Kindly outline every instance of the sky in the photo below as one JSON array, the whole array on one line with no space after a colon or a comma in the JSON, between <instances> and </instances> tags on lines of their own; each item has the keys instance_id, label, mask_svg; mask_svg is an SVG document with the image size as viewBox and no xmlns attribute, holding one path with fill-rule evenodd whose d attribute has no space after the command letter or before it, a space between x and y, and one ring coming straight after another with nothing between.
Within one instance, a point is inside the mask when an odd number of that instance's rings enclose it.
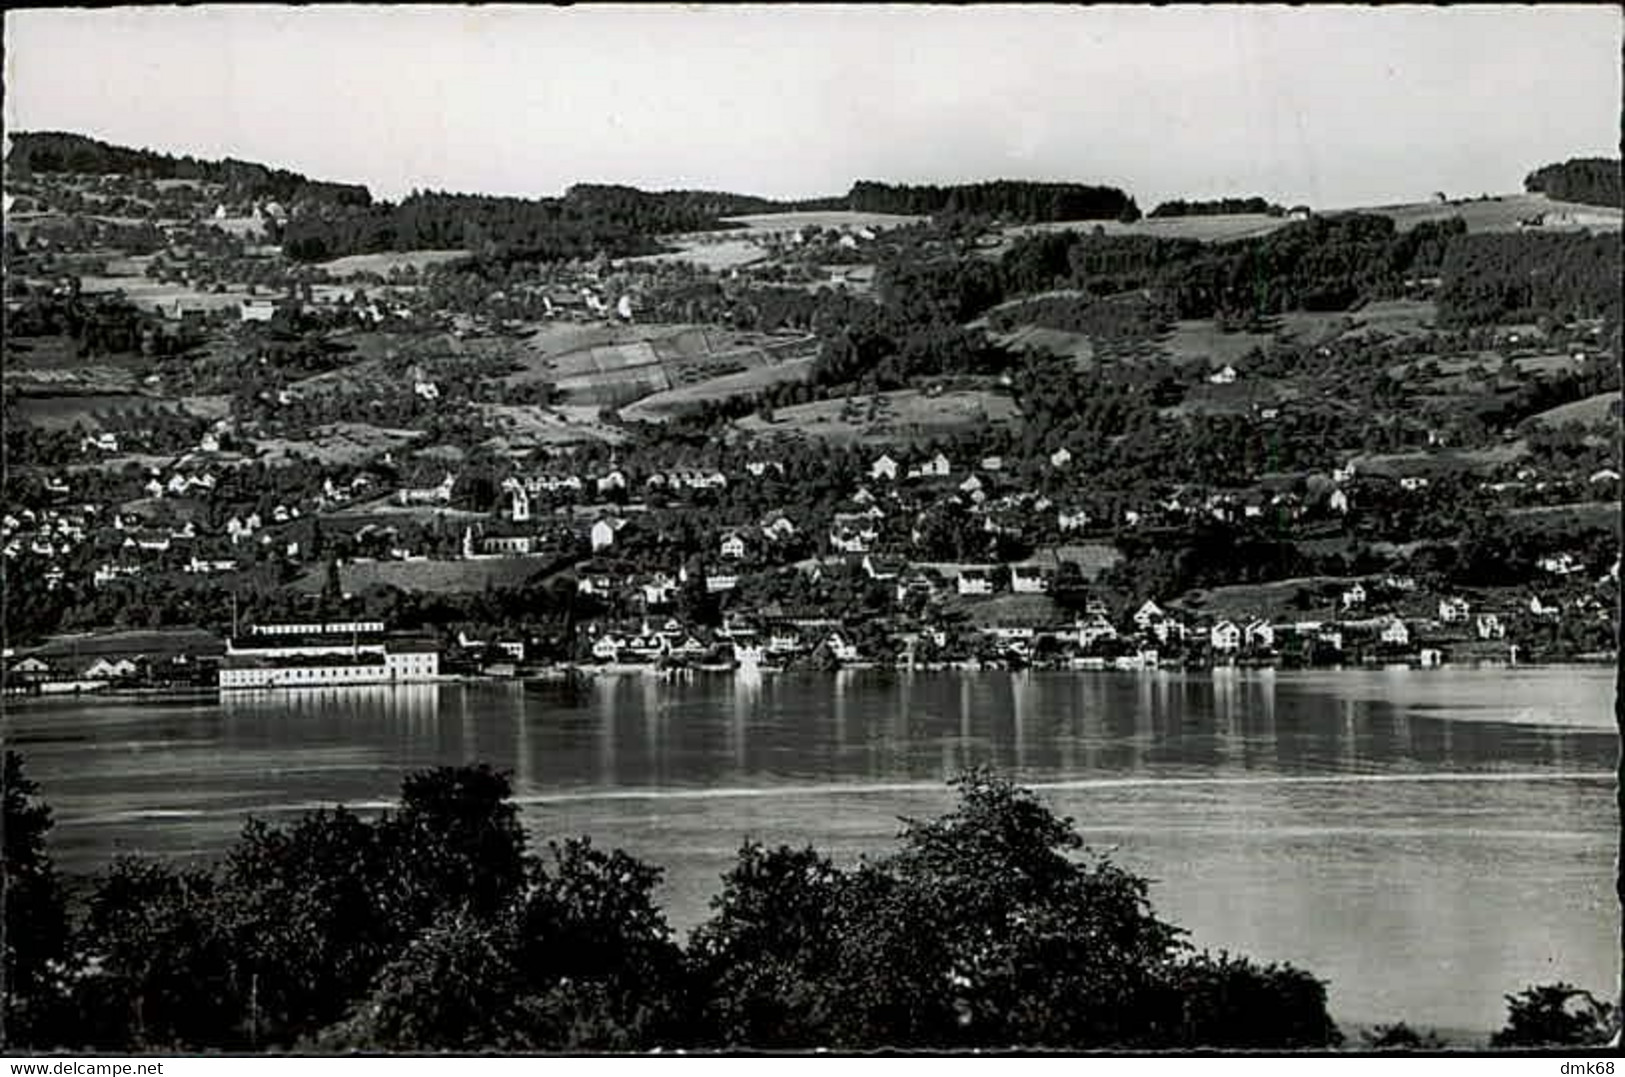
<instances>
[{"instance_id":1,"label":"sky","mask_svg":"<svg viewBox=\"0 0 1625 1077\"><path fill-rule=\"evenodd\" d=\"M621 182L651 189L702 188L789 198L844 193L855 179L948 183L1007 177L1120 185L1148 209L1162 199L1253 195L1329 208L1517 191L1533 167L1574 156L1619 156L1622 17L1615 5L1307 7L825 6L307 7L209 6L7 11L4 120L7 130L71 130L121 144L205 157L238 156L330 180L368 183L376 197L397 198L415 188L551 196L575 182Z\"/></svg>"}]
</instances>

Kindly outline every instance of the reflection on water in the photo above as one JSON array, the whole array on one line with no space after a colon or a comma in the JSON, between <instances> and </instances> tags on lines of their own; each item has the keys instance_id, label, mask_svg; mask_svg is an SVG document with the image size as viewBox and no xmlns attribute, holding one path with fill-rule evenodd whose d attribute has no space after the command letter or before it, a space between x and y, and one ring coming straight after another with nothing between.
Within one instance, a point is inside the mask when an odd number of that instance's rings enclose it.
<instances>
[{"instance_id":1,"label":"reflection on water","mask_svg":"<svg viewBox=\"0 0 1625 1077\"><path fill-rule=\"evenodd\" d=\"M520 685L356 687L226 695L220 702L30 701L7 707L6 741L25 752L56 813L55 856L68 872L92 871L118 850L210 857L228 845L248 813L280 818L329 802L383 806L410 769L479 759L508 770L535 839L586 832L666 867L665 902L679 928L697 923L741 839L811 843L843 860L891 847L899 816L929 815L949 805L944 778L983 762L1036 786L1096 844L1153 879L1156 906L1204 944L1302 964L1331 980L1334 1011L1344 1017L1490 1029L1500 1022L1503 992L1558 977L1602 988L1617 978L1617 917L1610 888L1618 821L1613 796L1612 670L1494 670L1203 673L868 673L600 678L583 692Z\"/></svg>"}]
</instances>

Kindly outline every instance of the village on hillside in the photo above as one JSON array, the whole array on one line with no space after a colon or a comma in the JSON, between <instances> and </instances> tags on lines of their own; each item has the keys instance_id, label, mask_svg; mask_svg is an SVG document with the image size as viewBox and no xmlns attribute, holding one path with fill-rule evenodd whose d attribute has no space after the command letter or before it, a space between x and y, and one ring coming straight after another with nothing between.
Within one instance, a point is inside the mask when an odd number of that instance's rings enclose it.
<instances>
[{"instance_id":1,"label":"village on hillside","mask_svg":"<svg viewBox=\"0 0 1625 1077\"><path fill-rule=\"evenodd\" d=\"M449 227L408 249L344 254L343 207L366 193L220 177L162 178L168 166L62 165L43 150L8 166L5 227L6 373L6 691L278 686L627 670L989 667L1116 668L1613 660L1618 607L1619 323L1618 292L1576 269L1540 294L1490 296L1477 283L1524 243L1557 266L1618 253L1619 210L1567 204L1539 192L1329 215L1301 209L1203 215L1199 206L1059 224L996 209L933 214L904 188L881 207L789 209L709 220L693 208L658 208L677 227L629 243L585 237L572 257L456 245ZM1190 286L1200 258L1239 257L1290 237L1383 265L1336 284L1284 267L1277 295L1251 311Z\"/></svg>"}]
</instances>

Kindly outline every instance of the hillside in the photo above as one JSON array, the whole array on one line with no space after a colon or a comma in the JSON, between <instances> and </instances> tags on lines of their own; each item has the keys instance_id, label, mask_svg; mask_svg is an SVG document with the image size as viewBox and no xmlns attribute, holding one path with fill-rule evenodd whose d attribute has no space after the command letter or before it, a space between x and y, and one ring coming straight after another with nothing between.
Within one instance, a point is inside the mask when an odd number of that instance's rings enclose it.
<instances>
[{"instance_id":1,"label":"hillside","mask_svg":"<svg viewBox=\"0 0 1625 1077\"><path fill-rule=\"evenodd\" d=\"M70 173L84 175L118 174L158 181L191 180L222 184L233 197L267 197L289 202L318 202L344 206L367 206L373 199L364 185L318 181L288 170L235 159L208 160L119 146L75 133L8 131L12 147L4 164L22 176L37 173Z\"/></svg>"}]
</instances>

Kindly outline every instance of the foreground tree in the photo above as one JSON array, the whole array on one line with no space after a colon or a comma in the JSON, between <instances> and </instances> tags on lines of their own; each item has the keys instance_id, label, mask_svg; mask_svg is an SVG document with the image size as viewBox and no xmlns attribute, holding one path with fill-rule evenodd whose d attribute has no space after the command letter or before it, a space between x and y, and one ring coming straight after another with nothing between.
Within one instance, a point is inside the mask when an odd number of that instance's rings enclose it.
<instances>
[{"instance_id":1,"label":"foreground tree","mask_svg":"<svg viewBox=\"0 0 1625 1077\"><path fill-rule=\"evenodd\" d=\"M1216 958L1205 953L1180 963L1168 976L1167 984L1178 1013L1178 1022L1163 1030L1157 1041L1160 1047L1312 1049L1341 1045L1343 1036L1328 1015L1325 984L1306 972L1288 965L1259 965L1247 959L1224 954Z\"/></svg>"},{"instance_id":2,"label":"foreground tree","mask_svg":"<svg viewBox=\"0 0 1625 1077\"><path fill-rule=\"evenodd\" d=\"M516 959L528 990L538 1000L530 1011L537 1024L529 1033L541 1047L558 1050L626 1050L649 1046L682 1044L691 1036L686 1019L688 1000L681 952L654 897L662 871L622 852L597 849L585 838L550 845L550 861L534 862L528 894L517 908Z\"/></svg>"},{"instance_id":3,"label":"foreground tree","mask_svg":"<svg viewBox=\"0 0 1625 1077\"><path fill-rule=\"evenodd\" d=\"M1518 994L1505 996L1508 1006L1508 1023L1492 1037L1490 1045L1500 1047L1573 1046L1591 1046L1606 1043L1619 1031L1619 1014L1612 1004L1598 999L1590 992L1566 983L1560 983L1530 986Z\"/></svg>"},{"instance_id":4,"label":"foreground tree","mask_svg":"<svg viewBox=\"0 0 1625 1077\"><path fill-rule=\"evenodd\" d=\"M243 993L237 976L230 939L222 929L213 879L206 873L135 858L123 858L98 880L78 939L80 974L73 987L81 1022L69 1044L107 1049L170 1050L203 1047L243 1047Z\"/></svg>"},{"instance_id":5,"label":"foreground tree","mask_svg":"<svg viewBox=\"0 0 1625 1077\"><path fill-rule=\"evenodd\" d=\"M446 1050L450 1051L525 1050L535 1047L527 1036L520 977L512 959L512 938L505 929L461 910L445 912L384 968L350 1020L324 1033L317 1046L327 1050L353 1049L395 1051Z\"/></svg>"},{"instance_id":6,"label":"foreground tree","mask_svg":"<svg viewBox=\"0 0 1625 1077\"><path fill-rule=\"evenodd\" d=\"M0 825L0 985L0 1048L10 1045L27 1046L50 1042L56 1033L53 1024L60 1011L62 960L66 954L68 931L64 894L45 844L52 824L50 809L39 795L39 786L25 775L22 756L7 750L0 773L0 799L4 799Z\"/></svg>"},{"instance_id":7,"label":"foreground tree","mask_svg":"<svg viewBox=\"0 0 1625 1077\"><path fill-rule=\"evenodd\" d=\"M907 822L899 852L843 873L813 851L745 845L714 906L713 917L694 932L689 953L696 988L707 999L705 1036L723 1046L875 1048L1210 1046L1285 1047L1328 1046L1340 1039L1326 1012L1324 985L1299 970L1203 955L1188 959L1179 930L1154 916L1144 880L1087 851L1070 820L1058 817L1033 794L985 771L973 771L956 780L960 804L940 819Z\"/></svg>"},{"instance_id":8,"label":"foreground tree","mask_svg":"<svg viewBox=\"0 0 1625 1077\"><path fill-rule=\"evenodd\" d=\"M831 862L810 847L798 850L783 846L770 850L754 842L743 845L734 866L723 878L723 891L711 901L713 916L692 933L687 953L695 989L705 1001L705 1038L727 1045L750 1045L764 1049L791 1049L825 1042L833 1023L831 984L840 956L839 912L847 879Z\"/></svg>"},{"instance_id":9,"label":"foreground tree","mask_svg":"<svg viewBox=\"0 0 1625 1077\"><path fill-rule=\"evenodd\" d=\"M415 926L383 914L398 886L388 851L376 826L341 808L310 813L288 829L274 828L256 820L248 824L224 864L221 907L223 925L250 990L249 1037L252 1044L291 1043L341 1018L350 1002L361 994L388 959L410 939Z\"/></svg>"}]
</instances>

